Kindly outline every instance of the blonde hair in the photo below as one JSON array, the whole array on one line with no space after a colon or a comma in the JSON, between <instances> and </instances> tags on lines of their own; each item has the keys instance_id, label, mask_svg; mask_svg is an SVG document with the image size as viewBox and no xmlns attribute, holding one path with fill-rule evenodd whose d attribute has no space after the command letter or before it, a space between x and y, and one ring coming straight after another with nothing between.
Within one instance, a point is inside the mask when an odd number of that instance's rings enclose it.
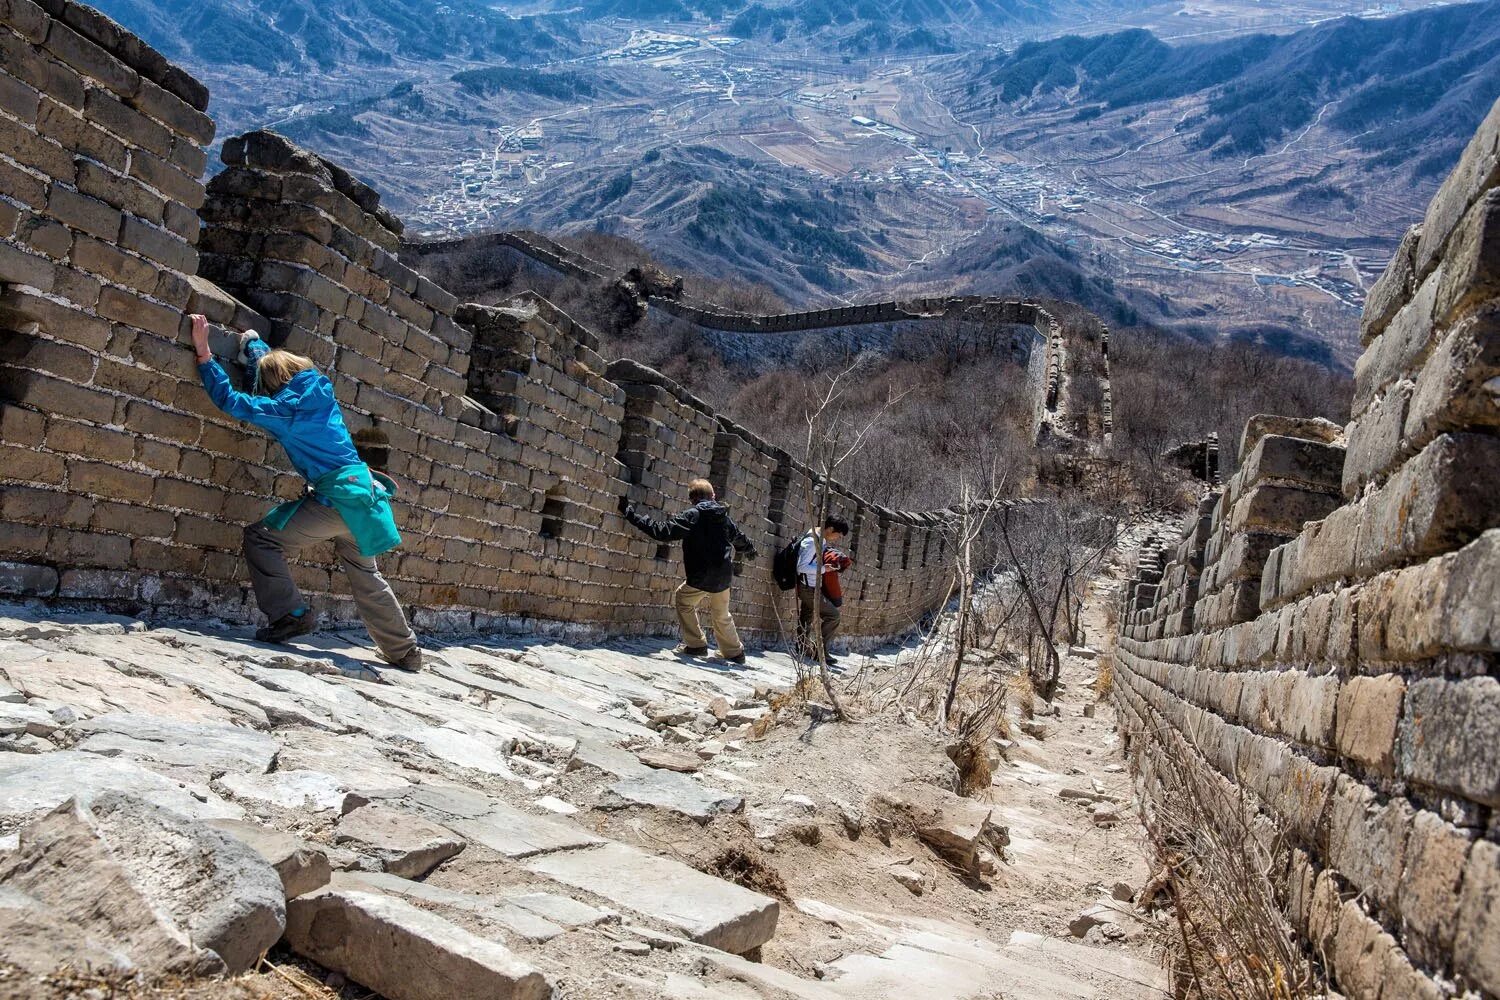
<instances>
[{"instance_id":1,"label":"blonde hair","mask_svg":"<svg viewBox=\"0 0 1500 1000\"><path fill-rule=\"evenodd\" d=\"M692 480L689 484L689 499L694 502L713 498L715 494L715 489L712 483L706 479L700 478Z\"/></svg>"},{"instance_id":2,"label":"blonde hair","mask_svg":"<svg viewBox=\"0 0 1500 1000\"><path fill-rule=\"evenodd\" d=\"M275 395L300 372L315 369L315 364L310 358L281 349L271 349L260 358L257 365L257 376L260 384L268 395Z\"/></svg>"}]
</instances>

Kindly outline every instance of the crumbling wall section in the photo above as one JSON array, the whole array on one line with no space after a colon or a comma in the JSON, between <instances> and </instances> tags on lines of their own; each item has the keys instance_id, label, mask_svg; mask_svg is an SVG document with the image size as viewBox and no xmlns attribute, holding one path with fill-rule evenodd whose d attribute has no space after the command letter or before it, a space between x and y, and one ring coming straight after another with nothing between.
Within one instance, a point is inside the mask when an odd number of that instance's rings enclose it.
<instances>
[{"instance_id":1,"label":"crumbling wall section","mask_svg":"<svg viewBox=\"0 0 1500 1000\"><path fill-rule=\"evenodd\" d=\"M1114 674L1122 724L1136 751L1149 816L1164 808L1169 773L1185 768L1229 783L1289 838L1278 878L1283 909L1308 950L1349 998L1500 996L1500 629L1500 181L1500 110L1498 103L1368 299L1351 421L1343 431L1319 421L1252 419L1240 448L1241 470L1189 517L1180 538L1145 553L1127 594Z\"/></svg>"},{"instance_id":2,"label":"crumbling wall section","mask_svg":"<svg viewBox=\"0 0 1500 1000\"><path fill-rule=\"evenodd\" d=\"M238 436L206 402L185 339L184 310L202 311L220 322L249 327L259 321L252 311L197 277L204 146L215 134L203 87L107 18L75 3L8 0L0 26L0 377L0 591L13 595L168 603L200 601L210 596L200 582L223 569L213 548L221 521L246 515L222 487L247 483L266 495L282 486L264 464L265 442Z\"/></svg>"},{"instance_id":3,"label":"crumbling wall section","mask_svg":"<svg viewBox=\"0 0 1500 1000\"><path fill-rule=\"evenodd\" d=\"M406 542L381 565L422 630L510 627L658 631L673 623L666 595L680 578L680 555L640 536L616 511L621 494L664 512L680 508L690 478L713 478L764 555L735 588L746 631L762 640L780 636L796 608L769 580L769 559L781 539L801 533L810 475L796 463L640 365L607 370L594 337L539 296L520 296L497 308L465 304L399 260L402 226L373 191L340 167L270 133L252 133L224 143L225 169L204 189L205 145L213 136L205 88L107 18L68 0L5 0L0 12L0 280L0 596L101 603L141 613L255 618L240 555L242 531L277 501L299 496L303 483L267 436L216 411L200 386L184 313L209 315L216 355L231 363L239 345L226 331L249 328L312 359L329 375L355 437L372 440L401 489L395 508ZM292 569L320 616L351 623L356 615L328 546L302 552ZM888 631L911 624L938 583L904 585L899 603L878 618ZM864 503L838 490L851 509Z\"/></svg>"}]
</instances>

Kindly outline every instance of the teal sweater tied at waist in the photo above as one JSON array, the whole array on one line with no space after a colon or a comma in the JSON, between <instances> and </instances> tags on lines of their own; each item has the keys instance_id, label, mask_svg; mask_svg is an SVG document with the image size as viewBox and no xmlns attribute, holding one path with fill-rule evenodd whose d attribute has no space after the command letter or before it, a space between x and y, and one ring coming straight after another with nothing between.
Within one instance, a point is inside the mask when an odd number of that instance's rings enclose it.
<instances>
[{"instance_id":1,"label":"teal sweater tied at waist","mask_svg":"<svg viewBox=\"0 0 1500 1000\"><path fill-rule=\"evenodd\" d=\"M388 477L372 471L362 462L333 469L311 482L311 490L316 499L325 501L337 510L349 529L363 557L374 557L397 547L402 540L394 520L390 499L397 491L395 483ZM283 529L305 498L279 504L264 517L263 523L273 531Z\"/></svg>"}]
</instances>

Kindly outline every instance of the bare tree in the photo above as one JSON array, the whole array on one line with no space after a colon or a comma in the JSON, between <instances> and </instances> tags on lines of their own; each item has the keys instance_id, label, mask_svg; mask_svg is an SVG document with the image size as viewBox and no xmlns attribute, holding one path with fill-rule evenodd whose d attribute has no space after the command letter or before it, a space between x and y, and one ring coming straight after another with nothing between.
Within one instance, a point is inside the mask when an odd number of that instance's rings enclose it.
<instances>
[{"instance_id":1,"label":"bare tree","mask_svg":"<svg viewBox=\"0 0 1500 1000\"><path fill-rule=\"evenodd\" d=\"M1062 669L1058 641L1072 640L1075 616L1064 610L1081 591L1086 580L1115 543L1121 521L1075 498L1024 507L1024 522L1012 508L1006 508L998 520L1001 549L996 570L1013 574L1029 615L1036 643L1029 644L1029 666L1034 686L1044 700L1054 699ZM1040 663L1035 656L1035 645L1042 647Z\"/></svg>"},{"instance_id":2,"label":"bare tree","mask_svg":"<svg viewBox=\"0 0 1500 1000\"><path fill-rule=\"evenodd\" d=\"M850 390L870 360L859 356L842 370L826 378L826 384L809 398L805 412L806 435L803 453L805 463L814 475L813 489L805 497L808 523L815 529L823 524L831 511L834 476L839 468L864 447L876 425L903 395L888 387L884 404L871 416L856 415L849 403ZM849 717L828 672L827 651L815 611L813 624L805 638L810 644L821 682L840 721L848 721ZM814 529L815 566L823 567L825 549L822 532ZM814 607L819 608L824 597L822 572L815 574Z\"/></svg>"}]
</instances>

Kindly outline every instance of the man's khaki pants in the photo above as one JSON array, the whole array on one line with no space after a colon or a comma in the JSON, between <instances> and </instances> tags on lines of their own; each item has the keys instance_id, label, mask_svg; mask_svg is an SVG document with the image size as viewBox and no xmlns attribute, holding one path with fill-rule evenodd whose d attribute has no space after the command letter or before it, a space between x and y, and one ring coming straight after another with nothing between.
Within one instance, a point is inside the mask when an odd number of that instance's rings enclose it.
<instances>
[{"instance_id":1,"label":"man's khaki pants","mask_svg":"<svg viewBox=\"0 0 1500 1000\"><path fill-rule=\"evenodd\" d=\"M304 500L282 530L276 531L257 521L244 529L243 550L250 569L252 584L259 608L273 623L305 604L286 563L285 553L331 539L360 615L377 647L392 660L400 660L416 647L416 639L392 590L379 572L373 558L363 557L339 511L309 498Z\"/></svg>"},{"instance_id":2,"label":"man's khaki pants","mask_svg":"<svg viewBox=\"0 0 1500 1000\"><path fill-rule=\"evenodd\" d=\"M728 589L715 593L706 592L683 583L675 591L674 606L679 619L684 645L690 648L707 648L707 640L698 619L697 610L700 604L707 604L717 645L724 658L734 658L744 653L730 609L730 593Z\"/></svg>"}]
</instances>

